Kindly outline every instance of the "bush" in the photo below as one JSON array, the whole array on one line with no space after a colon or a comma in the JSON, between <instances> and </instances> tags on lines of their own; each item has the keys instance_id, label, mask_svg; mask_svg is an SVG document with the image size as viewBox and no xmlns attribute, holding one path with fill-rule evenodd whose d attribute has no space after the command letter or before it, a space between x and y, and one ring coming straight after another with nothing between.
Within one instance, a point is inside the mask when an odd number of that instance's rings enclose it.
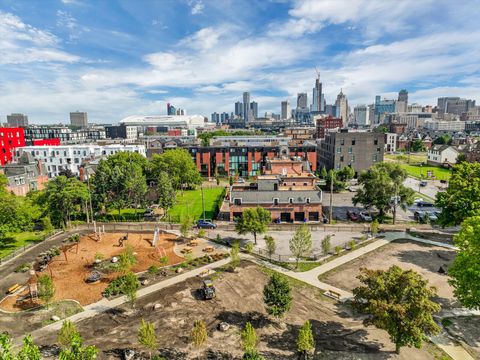
<instances>
[{"instance_id":1,"label":"bush","mask_svg":"<svg viewBox=\"0 0 480 360\"><path fill-rule=\"evenodd\" d=\"M98 252L97 252L94 257L95 260L102 260L106 257L104 255Z\"/></svg>"},{"instance_id":2,"label":"bush","mask_svg":"<svg viewBox=\"0 0 480 360\"><path fill-rule=\"evenodd\" d=\"M201 228L202 229L199 229L197 237L201 238L205 238L206 237L206 233L205 229Z\"/></svg>"},{"instance_id":3,"label":"bush","mask_svg":"<svg viewBox=\"0 0 480 360\"><path fill-rule=\"evenodd\" d=\"M342 250L341 246L336 246L335 249L335 253L338 255Z\"/></svg>"},{"instance_id":4,"label":"bush","mask_svg":"<svg viewBox=\"0 0 480 360\"><path fill-rule=\"evenodd\" d=\"M254 248L254 244L252 242L248 242L245 246L245 250L248 254L252 253Z\"/></svg>"},{"instance_id":5,"label":"bush","mask_svg":"<svg viewBox=\"0 0 480 360\"><path fill-rule=\"evenodd\" d=\"M352 240L348 242L348 245L352 251L353 250L356 248L356 242L353 240Z\"/></svg>"},{"instance_id":6,"label":"bush","mask_svg":"<svg viewBox=\"0 0 480 360\"><path fill-rule=\"evenodd\" d=\"M15 268L14 272L19 273L19 272L23 273L28 271L32 269L32 264L28 263L23 263L25 264L21 264Z\"/></svg>"},{"instance_id":7,"label":"bush","mask_svg":"<svg viewBox=\"0 0 480 360\"><path fill-rule=\"evenodd\" d=\"M125 287L127 284L129 280L129 276L132 277L128 274L126 274L118 277L109 283L106 289L104 290L103 295L104 297L108 297L120 295L124 295L125 293ZM139 287L139 284L137 280L137 284Z\"/></svg>"},{"instance_id":8,"label":"bush","mask_svg":"<svg viewBox=\"0 0 480 360\"><path fill-rule=\"evenodd\" d=\"M157 275L159 272L159 268L157 266L153 265L149 267L147 272L149 273L147 274L153 275Z\"/></svg>"}]
</instances>

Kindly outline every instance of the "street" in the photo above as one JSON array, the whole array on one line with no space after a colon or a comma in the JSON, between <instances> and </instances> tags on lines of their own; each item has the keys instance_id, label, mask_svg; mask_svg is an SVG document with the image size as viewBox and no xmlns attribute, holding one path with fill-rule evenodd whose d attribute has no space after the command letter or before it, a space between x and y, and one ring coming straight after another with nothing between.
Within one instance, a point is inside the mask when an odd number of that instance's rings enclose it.
<instances>
[{"instance_id":1,"label":"street","mask_svg":"<svg viewBox=\"0 0 480 360\"><path fill-rule=\"evenodd\" d=\"M420 186L420 180L408 176L404 183L405 186L410 188L416 192L422 194L426 197L428 197L423 200L428 201L435 200L436 195L439 191L443 191L447 188L447 184L443 184L438 180L426 180L428 185L424 187Z\"/></svg>"}]
</instances>

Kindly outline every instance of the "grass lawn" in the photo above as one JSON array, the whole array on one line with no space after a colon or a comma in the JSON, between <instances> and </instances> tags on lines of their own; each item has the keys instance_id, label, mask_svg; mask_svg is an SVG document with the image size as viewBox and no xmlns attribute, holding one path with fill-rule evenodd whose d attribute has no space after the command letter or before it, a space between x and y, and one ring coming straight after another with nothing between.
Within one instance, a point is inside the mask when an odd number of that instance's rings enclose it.
<instances>
[{"instance_id":1,"label":"grass lawn","mask_svg":"<svg viewBox=\"0 0 480 360\"><path fill-rule=\"evenodd\" d=\"M192 217L196 221L202 217L202 196L201 189L195 189L197 190L179 191L177 193L176 205L173 208L169 210L169 216L171 221L178 222L184 217L188 215ZM213 219L217 213L224 196L224 187L215 187L213 188L204 188L203 193L204 193L205 215L206 219Z\"/></svg>"},{"instance_id":2,"label":"grass lawn","mask_svg":"<svg viewBox=\"0 0 480 360\"><path fill-rule=\"evenodd\" d=\"M417 178L427 178L427 172L430 171L432 172L432 176L435 176L437 180L449 180L451 175L451 171L445 168L427 165L422 166L409 164L400 164L400 166L406 170L409 176Z\"/></svg>"},{"instance_id":3,"label":"grass lawn","mask_svg":"<svg viewBox=\"0 0 480 360\"><path fill-rule=\"evenodd\" d=\"M43 240L45 234L42 230L37 232L24 232L11 235L14 241L10 243L0 247L0 259L8 255L17 249L35 242L39 242Z\"/></svg>"}]
</instances>

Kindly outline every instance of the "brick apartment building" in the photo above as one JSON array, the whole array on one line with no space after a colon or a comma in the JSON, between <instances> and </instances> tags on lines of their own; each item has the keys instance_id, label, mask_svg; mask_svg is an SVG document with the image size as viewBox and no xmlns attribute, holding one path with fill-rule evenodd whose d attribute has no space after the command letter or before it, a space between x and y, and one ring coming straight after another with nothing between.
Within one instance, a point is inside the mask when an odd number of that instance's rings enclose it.
<instances>
[{"instance_id":1,"label":"brick apartment building","mask_svg":"<svg viewBox=\"0 0 480 360\"><path fill-rule=\"evenodd\" d=\"M24 129L19 127L11 128L4 128L0 127L0 165L4 165L7 163L12 161L15 153L15 149L21 147L25 146Z\"/></svg>"},{"instance_id":2,"label":"brick apartment building","mask_svg":"<svg viewBox=\"0 0 480 360\"><path fill-rule=\"evenodd\" d=\"M192 146L188 149L192 156L202 176L207 177L213 177L216 173L220 176L232 176L251 177L259 174L266 165L268 160L283 157L295 157L303 160L309 163L311 171L316 172L316 144L308 141L301 142L292 140L288 138L282 138L273 136L269 137L233 137L212 138L211 145L206 147L200 146Z\"/></svg>"},{"instance_id":3,"label":"brick apartment building","mask_svg":"<svg viewBox=\"0 0 480 360\"><path fill-rule=\"evenodd\" d=\"M318 167L325 166L327 170L332 169L339 170L347 166L351 166L355 172L355 176L359 175L361 171L365 170L376 163L383 161L384 153L385 137L383 133L378 133L362 131L349 131L345 128L338 131L327 132L324 140L321 141L318 151Z\"/></svg>"},{"instance_id":4,"label":"brick apartment building","mask_svg":"<svg viewBox=\"0 0 480 360\"><path fill-rule=\"evenodd\" d=\"M338 118L330 116L325 117L323 116L320 118L316 119L316 135L317 139L323 139L325 136L326 130L329 129L342 128L343 126L342 118Z\"/></svg>"},{"instance_id":5,"label":"brick apartment building","mask_svg":"<svg viewBox=\"0 0 480 360\"><path fill-rule=\"evenodd\" d=\"M6 177L8 182L7 185L7 191L13 192L16 196L26 196L29 191L34 190L43 190L49 179L46 167L40 160L36 161L31 154L25 153L19 158L17 163L7 164L0 168L0 173L3 173Z\"/></svg>"}]
</instances>

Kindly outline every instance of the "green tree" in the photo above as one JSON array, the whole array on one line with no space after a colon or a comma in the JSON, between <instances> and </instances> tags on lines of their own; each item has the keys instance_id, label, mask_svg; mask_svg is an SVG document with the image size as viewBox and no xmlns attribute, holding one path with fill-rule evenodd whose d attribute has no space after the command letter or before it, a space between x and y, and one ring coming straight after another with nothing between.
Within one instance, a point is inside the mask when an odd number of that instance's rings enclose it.
<instances>
[{"instance_id":1,"label":"green tree","mask_svg":"<svg viewBox=\"0 0 480 360\"><path fill-rule=\"evenodd\" d=\"M128 273L124 275L124 280L123 280L121 292L126 295L128 301L133 308L135 301L137 297L137 293L139 286L139 282L137 277L134 273L130 272L128 272Z\"/></svg>"},{"instance_id":2,"label":"green tree","mask_svg":"<svg viewBox=\"0 0 480 360\"><path fill-rule=\"evenodd\" d=\"M50 216L51 220L55 226L62 226L67 227L69 221L74 217L79 216L82 212L82 206L88 198L88 190L85 184L74 178L67 178L63 176L58 176L48 182L45 191L44 196L40 196L38 199L47 209Z\"/></svg>"},{"instance_id":3,"label":"green tree","mask_svg":"<svg viewBox=\"0 0 480 360\"><path fill-rule=\"evenodd\" d=\"M297 228L294 235L291 239L289 243L289 247L290 251L296 260L296 267L298 268L300 258L308 256L311 252L312 246L312 238L311 233L309 228L306 224L302 224L301 226Z\"/></svg>"},{"instance_id":4,"label":"green tree","mask_svg":"<svg viewBox=\"0 0 480 360\"><path fill-rule=\"evenodd\" d=\"M309 355L312 355L315 350L315 343L311 326L310 321L307 320L304 324L300 329L297 340L297 349L304 359L308 359Z\"/></svg>"},{"instance_id":5,"label":"green tree","mask_svg":"<svg viewBox=\"0 0 480 360\"><path fill-rule=\"evenodd\" d=\"M199 347L204 344L207 340L208 336L205 322L202 320L195 320L193 330L192 328L191 335L191 340L194 345L198 347Z\"/></svg>"},{"instance_id":6,"label":"green tree","mask_svg":"<svg viewBox=\"0 0 480 360\"><path fill-rule=\"evenodd\" d=\"M185 216L181 219L180 230L181 235L185 238L188 238L189 236L189 232L192 225L192 219L189 215Z\"/></svg>"},{"instance_id":7,"label":"green tree","mask_svg":"<svg viewBox=\"0 0 480 360\"><path fill-rule=\"evenodd\" d=\"M270 259L271 259L276 250L276 243L275 239L271 236L270 235L266 235L264 238L266 245L267 251L269 255Z\"/></svg>"},{"instance_id":8,"label":"green tree","mask_svg":"<svg viewBox=\"0 0 480 360\"><path fill-rule=\"evenodd\" d=\"M57 341L61 346L65 348L69 348L72 344L72 339L77 335L79 335L75 325L71 321L67 320L65 320L62 324L62 326L57 336Z\"/></svg>"},{"instance_id":9,"label":"green tree","mask_svg":"<svg viewBox=\"0 0 480 360\"><path fill-rule=\"evenodd\" d=\"M438 145L442 145L451 144L452 140L451 136L447 134L444 134L444 135L437 137L433 142L433 144Z\"/></svg>"},{"instance_id":10,"label":"green tree","mask_svg":"<svg viewBox=\"0 0 480 360\"><path fill-rule=\"evenodd\" d=\"M391 210L393 214L393 222L395 225L397 205L405 209L407 205L413 204L414 198L414 191L402 185L407 176L407 172L397 164L381 162L376 164L360 175L359 182L362 186L357 192L352 200L354 205L361 204L366 208L370 208L374 207L378 209L379 213L379 218L383 220L387 212Z\"/></svg>"},{"instance_id":11,"label":"green tree","mask_svg":"<svg viewBox=\"0 0 480 360\"><path fill-rule=\"evenodd\" d=\"M473 163L463 162L454 166L447 190L444 192L438 192L436 196L436 206L441 207L442 211L438 221L444 226L457 225L461 224L466 218L480 215L480 202L477 200L480 199L480 163Z\"/></svg>"},{"instance_id":12,"label":"green tree","mask_svg":"<svg viewBox=\"0 0 480 360\"><path fill-rule=\"evenodd\" d=\"M257 244L257 234L263 234L266 232L271 221L271 215L269 211L260 207L255 208L245 209L242 214L235 226L235 230L240 234L253 233L255 245Z\"/></svg>"},{"instance_id":13,"label":"green tree","mask_svg":"<svg viewBox=\"0 0 480 360\"><path fill-rule=\"evenodd\" d=\"M147 182L145 173L147 165L147 160L141 155L137 153L127 152L119 152L100 161L93 178L93 186L94 192L93 197L98 208L104 207L116 209L121 216L121 209L127 207L133 207L136 209L140 205L144 205L147 188Z\"/></svg>"},{"instance_id":14,"label":"green tree","mask_svg":"<svg viewBox=\"0 0 480 360\"><path fill-rule=\"evenodd\" d=\"M344 183L354 178L355 173L354 169L350 166L346 166L336 172L336 177L340 182Z\"/></svg>"},{"instance_id":15,"label":"green tree","mask_svg":"<svg viewBox=\"0 0 480 360\"><path fill-rule=\"evenodd\" d=\"M167 172L162 171L159 175L157 183L157 187L158 201L159 206L163 208L166 215L168 210L174 206L176 201L176 192L173 187L172 182Z\"/></svg>"},{"instance_id":16,"label":"green tree","mask_svg":"<svg viewBox=\"0 0 480 360\"><path fill-rule=\"evenodd\" d=\"M17 360L41 360L41 356L40 351L37 345L34 344L30 334L23 339L23 345L17 355Z\"/></svg>"},{"instance_id":17,"label":"green tree","mask_svg":"<svg viewBox=\"0 0 480 360\"><path fill-rule=\"evenodd\" d=\"M372 222L370 227L371 233L374 236L378 233L379 229L379 223L377 219L374 219Z\"/></svg>"},{"instance_id":18,"label":"green tree","mask_svg":"<svg viewBox=\"0 0 480 360\"><path fill-rule=\"evenodd\" d=\"M120 270L125 273L129 272L131 269L137 262L136 256L134 255L134 251L132 247L128 244L126 247L119 256L119 260L118 261Z\"/></svg>"},{"instance_id":19,"label":"green tree","mask_svg":"<svg viewBox=\"0 0 480 360\"><path fill-rule=\"evenodd\" d=\"M232 243L232 247L230 251L230 259L231 257L230 265L232 269L235 269L240 263L240 245L239 241L235 241Z\"/></svg>"},{"instance_id":20,"label":"green tree","mask_svg":"<svg viewBox=\"0 0 480 360\"><path fill-rule=\"evenodd\" d=\"M154 154L151 163L151 177L157 179L158 179L160 172L165 172L169 174L173 186L176 190L180 189L184 186L191 188L202 183L202 178L190 154L186 149L181 148L179 149L174 149L166 151L162 154Z\"/></svg>"},{"instance_id":21,"label":"green tree","mask_svg":"<svg viewBox=\"0 0 480 360\"><path fill-rule=\"evenodd\" d=\"M463 153L459 153L459 155L457 157L456 161L457 163L466 162L467 160L467 156L466 154L462 152Z\"/></svg>"},{"instance_id":22,"label":"green tree","mask_svg":"<svg viewBox=\"0 0 480 360\"><path fill-rule=\"evenodd\" d=\"M352 305L358 312L368 315L364 322L365 326L373 325L388 332L391 340L396 345L396 351L398 354L402 346L413 346L420 348L427 335L437 334L440 330L433 318L433 314L440 310L440 306L430 299L436 295L436 288L429 287L427 280L423 279L421 275L412 270L403 270L397 266L393 266L386 270L377 270L361 269L361 274L357 277L363 285L353 290L354 297Z\"/></svg>"},{"instance_id":23,"label":"green tree","mask_svg":"<svg viewBox=\"0 0 480 360\"><path fill-rule=\"evenodd\" d=\"M273 273L270 278L269 282L265 285L263 293L264 297L264 302L266 306L267 313L275 317L279 318L283 316L286 312L290 310L292 301L291 288L286 278L278 273Z\"/></svg>"},{"instance_id":24,"label":"green tree","mask_svg":"<svg viewBox=\"0 0 480 360\"><path fill-rule=\"evenodd\" d=\"M257 342L257 336L254 328L253 327L250 322L247 322L244 329L241 333L241 337L242 347L245 352L256 352Z\"/></svg>"},{"instance_id":25,"label":"green tree","mask_svg":"<svg viewBox=\"0 0 480 360\"><path fill-rule=\"evenodd\" d=\"M480 216L474 216L463 221L460 232L455 236L454 241L459 250L452 265L448 269L448 274L451 278L449 282L453 286L455 295L463 306L474 309L480 309L480 220Z\"/></svg>"},{"instance_id":26,"label":"green tree","mask_svg":"<svg viewBox=\"0 0 480 360\"><path fill-rule=\"evenodd\" d=\"M389 128L384 124L382 124L374 128L374 132L379 133L387 133L389 132Z\"/></svg>"},{"instance_id":27,"label":"green tree","mask_svg":"<svg viewBox=\"0 0 480 360\"><path fill-rule=\"evenodd\" d=\"M152 359L151 353L157 349L158 343L153 323L145 322L142 317L141 321L137 336L139 343L144 346L149 350L149 358Z\"/></svg>"},{"instance_id":28,"label":"green tree","mask_svg":"<svg viewBox=\"0 0 480 360\"><path fill-rule=\"evenodd\" d=\"M92 360L96 359L98 351L95 346L91 346L83 347L83 339L78 333L73 336L71 341L71 345L69 349L62 349L59 355L59 360Z\"/></svg>"},{"instance_id":29,"label":"green tree","mask_svg":"<svg viewBox=\"0 0 480 360\"><path fill-rule=\"evenodd\" d=\"M410 151L414 152L418 152L426 150L425 149L425 148L422 141L423 140L417 139L411 143L410 146Z\"/></svg>"},{"instance_id":30,"label":"green tree","mask_svg":"<svg viewBox=\"0 0 480 360\"><path fill-rule=\"evenodd\" d=\"M49 275L45 274L42 274L38 279L38 284L39 296L45 303L48 308L48 304L49 305L55 294L55 289L54 284L52 279Z\"/></svg>"},{"instance_id":31,"label":"green tree","mask_svg":"<svg viewBox=\"0 0 480 360\"><path fill-rule=\"evenodd\" d=\"M321 169L320 175L322 179L326 180L328 175L328 173L325 166L324 165Z\"/></svg>"},{"instance_id":32,"label":"green tree","mask_svg":"<svg viewBox=\"0 0 480 360\"><path fill-rule=\"evenodd\" d=\"M322 251L324 256L327 256L331 249L331 235L326 235L323 239L321 243Z\"/></svg>"}]
</instances>

